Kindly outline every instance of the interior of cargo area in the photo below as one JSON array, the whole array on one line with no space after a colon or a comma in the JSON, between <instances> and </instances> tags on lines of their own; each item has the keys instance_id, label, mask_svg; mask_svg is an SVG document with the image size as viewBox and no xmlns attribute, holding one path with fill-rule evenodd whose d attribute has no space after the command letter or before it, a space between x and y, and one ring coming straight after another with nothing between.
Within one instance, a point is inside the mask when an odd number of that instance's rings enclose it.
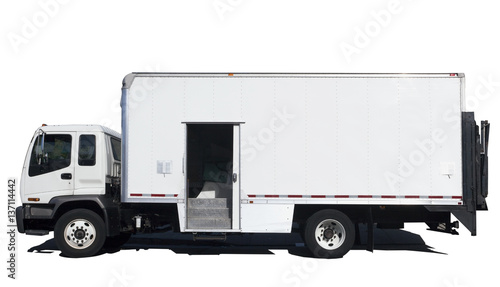
<instances>
[{"instance_id":1,"label":"interior of cargo area","mask_svg":"<svg viewBox=\"0 0 500 287\"><path fill-rule=\"evenodd\" d=\"M227 124L187 124L187 162L186 160L187 179L186 183L188 192L187 229L231 229L231 223L232 189L233 141L233 125Z\"/></svg>"}]
</instances>

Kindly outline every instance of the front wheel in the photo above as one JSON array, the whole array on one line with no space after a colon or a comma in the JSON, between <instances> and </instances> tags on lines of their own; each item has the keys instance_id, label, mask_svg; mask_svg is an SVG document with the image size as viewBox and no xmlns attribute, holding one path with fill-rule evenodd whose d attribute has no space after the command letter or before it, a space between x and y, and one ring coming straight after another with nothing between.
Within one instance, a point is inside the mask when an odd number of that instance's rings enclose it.
<instances>
[{"instance_id":1,"label":"front wheel","mask_svg":"<svg viewBox=\"0 0 500 287\"><path fill-rule=\"evenodd\" d=\"M85 209L77 209L68 212L61 216L54 227L54 237L57 245L63 255L70 257L86 257L94 255L101 250L106 238L104 221L99 215L92 211Z\"/></svg>"},{"instance_id":2,"label":"front wheel","mask_svg":"<svg viewBox=\"0 0 500 287\"><path fill-rule=\"evenodd\" d=\"M307 220L304 235L306 244L315 257L326 258L339 258L344 256L353 246L355 237L355 230L352 221L343 213L337 210L323 210L314 214Z\"/></svg>"}]
</instances>

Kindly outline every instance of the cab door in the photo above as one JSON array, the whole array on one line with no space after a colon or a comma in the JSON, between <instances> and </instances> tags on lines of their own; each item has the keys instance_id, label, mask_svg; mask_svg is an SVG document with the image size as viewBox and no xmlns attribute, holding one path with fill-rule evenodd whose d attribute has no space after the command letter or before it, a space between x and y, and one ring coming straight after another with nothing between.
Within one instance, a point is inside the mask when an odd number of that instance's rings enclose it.
<instances>
[{"instance_id":1,"label":"cab door","mask_svg":"<svg viewBox=\"0 0 500 287\"><path fill-rule=\"evenodd\" d=\"M105 170L107 157L105 149L106 145L106 139L104 133L86 132L77 132L77 151L75 151L77 158L74 165L74 194L77 195L100 194L105 194L105 189L106 172Z\"/></svg>"},{"instance_id":2,"label":"cab door","mask_svg":"<svg viewBox=\"0 0 500 287\"><path fill-rule=\"evenodd\" d=\"M35 201L39 203L47 203L52 198L56 196L73 195L74 191L74 171L77 158L75 154L77 141L75 132L48 132L34 137L30 146L30 150L23 168L22 182L23 194L24 195L23 202Z\"/></svg>"}]
</instances>

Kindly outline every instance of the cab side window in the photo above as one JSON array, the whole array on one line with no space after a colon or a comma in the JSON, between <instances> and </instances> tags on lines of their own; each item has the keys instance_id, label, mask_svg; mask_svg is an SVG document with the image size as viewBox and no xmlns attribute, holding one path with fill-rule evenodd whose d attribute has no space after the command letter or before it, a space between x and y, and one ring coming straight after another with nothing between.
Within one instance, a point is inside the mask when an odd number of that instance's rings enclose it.
<instances>
[{"instance_id":1,"label":"cab side window","mask_svg":"<svg viewBox=\"0 0 500 287\"><path fill-rule=\"evenodd\" d=\"M94 166L96 162L96 139L95 135L80 135L79 140L78 164L78 165L83 166Z\"/></svg>"},{"instance_id":2,"label":"cab side window","mask_svg":"<svg viewBox=\"0 0 500 287\"><path fill-rule=\"evenodd\" d=\"M121 161L121 142L120 140L115 138L111 138L111 145L112 149L113 157L116 161Z\"/></svg>"},{"instance_id":3,"label":"cab side window","mask_svg":"<svg viewBox=\"0 0 500 287\"><path fill-rule=\"evenodd\" d=\"M68 167L71 163L71 147L72 139L71 135L63 134L47 134L43 136L39 135L35 140L35 143L31 152L30 163L28 172L29 176L36 176L40 175Z\"/></svg>"}]
</instances>

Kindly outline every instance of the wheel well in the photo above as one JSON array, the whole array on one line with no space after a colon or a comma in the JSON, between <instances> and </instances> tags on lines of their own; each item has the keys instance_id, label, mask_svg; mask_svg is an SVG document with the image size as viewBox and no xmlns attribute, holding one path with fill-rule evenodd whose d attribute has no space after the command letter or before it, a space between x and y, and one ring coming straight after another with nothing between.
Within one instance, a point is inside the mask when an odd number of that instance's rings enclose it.
<instances>
[{"instance_id":1,"label":"wheel well","mask_svg":"<svg viewBox=\"0 0 500 287\"><path fill-rule=\"evenodd\" d=\"M57 221L62 215L71 210L78 209L87 209L92 211L99 215L102 219L106 222L102 208L96 202L92 201L70 201L60 205L56 211L55 215L53 216L52 223L52 227L54 227Z\"/></svg>"},{"instance_id":2,"label":"wheel well","mask_svg":"<svg viewBox=\"0 0 500 287\"><path fill-rule=\"evenodd\" d=\"M337 210L345 214L350 218L353 223L366 222L367 208L362 206L330 205L295 205L293 221L297 223L301 226L303 226L309 217L319 211L329 209Z\"/></svg>"}]
</instances>

